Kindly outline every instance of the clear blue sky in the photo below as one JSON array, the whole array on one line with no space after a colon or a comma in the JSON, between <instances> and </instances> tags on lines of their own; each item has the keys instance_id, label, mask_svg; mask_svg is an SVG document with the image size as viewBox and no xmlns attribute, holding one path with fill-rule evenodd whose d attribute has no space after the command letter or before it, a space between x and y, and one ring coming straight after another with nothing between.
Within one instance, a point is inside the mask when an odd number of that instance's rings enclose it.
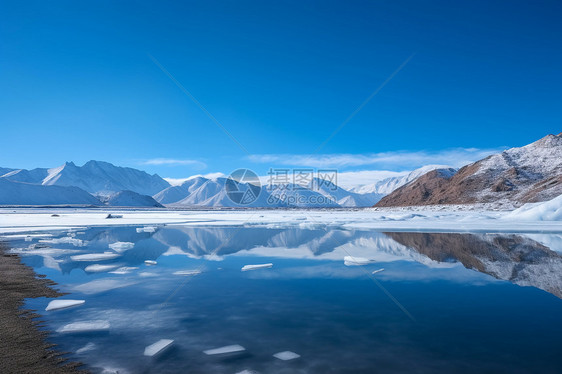
<instances>
[{"instance_id":1,"label":"clear blue sky","mask_svg":"<svg viewBox=\"0 0 562 374\"><path fill-rule=\"evenodd\" d=\"M556 1L321 1L129 1L3 1L0 5L0 112L1 140L0 167L50 167L72 160L79 164L94 158L174 177L218 171L227 173L236 167L251 167L260 172L283 163L278 155L309 155L414 52L412 59L316 155L345 155L351 159L386 152L408 151L435 154L455 148L495 149L499 147L524 145L549 133L562 132L562 2ZM240 148L148 57L153 55L243 146L252 157ZM415 167L414 162L391 165L343 163L337 166L346 170ZM175 164L142 164L155 159L185 160Z\"/></svg>"}]
</instances>

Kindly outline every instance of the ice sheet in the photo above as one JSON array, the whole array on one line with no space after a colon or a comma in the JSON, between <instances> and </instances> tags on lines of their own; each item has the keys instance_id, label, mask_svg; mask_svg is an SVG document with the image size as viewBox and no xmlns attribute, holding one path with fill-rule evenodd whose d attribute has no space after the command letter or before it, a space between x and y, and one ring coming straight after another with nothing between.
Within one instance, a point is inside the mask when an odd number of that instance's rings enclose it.
<instances>
[{"instance_id":1,"label":"ice sheet","mask_svg":"<svg viewBox=\"0 0 562 374\"><path fill-rule=\"evenodd\" d=\"M264 264L246 265L242 267L241 271L246 271L262 269L270 268L274 265L271 263L266 263Z\"/></svg>"},{"instance_id":2,"label":"ice sheet","mask_svg":"<svg viewBox=\"0 0 562 374\"><path fill-rule=\"evenodd\" d=\"M94 253L79 255L71 256L71 260L73 261L77 261L90 262L107 260L114 259L122 255L110 252L104 252L102 253Z\"/></svg>"},{"instance_id":3,"label":"ice sheet","mask_svg":"<svg viewBox=\"0 0 562 374\"><path fill-rule=\"evenodd\" d=\"M109 244L109 248L119 253L120 253L133 248L134 247L134 243L128 242L117 242Z\"/></svg>"},{"instance_id":4,"label":"ice sheet","mask_svg":"<svg viewBox=\"0 0 562 374\"><path fill-rule=\"evenodd\" d=\"M94 273L101 272L106 272L117 268L120 265L106 265L98 264L94 264L92 265L86 266L85 271Z\"/></svg>"},{"instance_id":5,"label":"ice sheet","mask_svg":"<svg viewBox=\"0 0 562 374\"><path fill-rule=\"evenodd\" d=\"M85 300L78 300L68 299L64 300L58 299L50 301L45 310L48 311L63 309L76 306L81 305L85 303Z\"/></svg>"},{"instance_id":6,"label":"ice sheet","mask_svg":"<svg viewBox=\"0 0 562 374\"><path fill-rule=\"evenodd\" d=\"M231 345L213 349L203 351L207 355L215 355L224 354L235 353L245 351L245 349L243 346L239 345L235 344L237 345Z\"/></svg>"},{"instance_id":7,"label":"ice sheet","mask_svg":"<svg viewBox=\"0 0 562 374\"><path fill-rule=\"evenodd\" d=\"M375 262L374 260L361 257L351 256L345 256L344 259L344 264L347 266L358 266L367 265L372 263Z\"/></svg>"},{"instance_id":8,"label":"ice sheet","mask_svg":"<svg viewBox=\"0 0 562 374\"><path fill-rule=\"evenodd\" d=\"M72 333L89 332L93 332L109 330L110 326L110 322L103 320L94 320L92 321L83 321L71 323L63 326L58 329L57 328L57 332L62 333Z\"/></svg>"},{"instance_id":9,"label":"ice sheet","mask_svg":"<svg viewBox=\"0 0 562 374\"><path fill-rule=\"evenodd\" d=\"M168 339L162 339L146 347L144 351L144 355L147 356L152 357L159 354L168 348L173 344L174 340Z\"/></svg>"},{"instance_id":10,"label":"ice sheet","mask_svg":"<svg viewBox=\"0 0 562 374\"><path fill-rule=\"evenodd\" d=\"M286 361L295 359L300 357L300 355L291 351L284 351L274 354L273 357L274 357L281 360Z\"/></svg>"}]
</instances>

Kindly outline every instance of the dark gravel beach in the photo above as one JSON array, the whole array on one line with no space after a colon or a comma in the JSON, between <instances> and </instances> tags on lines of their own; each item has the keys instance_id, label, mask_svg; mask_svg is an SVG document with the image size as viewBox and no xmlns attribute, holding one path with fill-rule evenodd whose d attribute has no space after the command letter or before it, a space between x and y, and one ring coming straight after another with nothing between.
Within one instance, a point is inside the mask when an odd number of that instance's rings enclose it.
<instances>
[{"instance_id":1,"label":"dark gravel beach","mask_svg":"<svg viewBox=\"0 0 562 374\"><path fill-rule=\"evenodd\" d=\"M25 298L46 297L55 297L63 295L53 289L54 282L46 279L38 278L33 269L23 264L17 255L8 253L6 244L0 242L0 372L5 373L87 373L78 369L79 363L69 362L61 356L60 352L55 351L53 345L46 342L47 332L39 331L41 321L36 318L40 316L32 311L21 309Z\"/></svg>"}]
</instances>

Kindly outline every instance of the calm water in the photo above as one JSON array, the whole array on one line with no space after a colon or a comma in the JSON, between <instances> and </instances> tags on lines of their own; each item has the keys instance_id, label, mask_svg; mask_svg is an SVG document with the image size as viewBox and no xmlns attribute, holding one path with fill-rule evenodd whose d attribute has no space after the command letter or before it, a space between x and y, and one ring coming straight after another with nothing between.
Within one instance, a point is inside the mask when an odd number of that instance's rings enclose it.
<instances>
[{"instance_id":1,"label":"calm water","mask_svg":"<svg viewBox=\"0 0 562 374\"><path fill-rule=\"evenodd\" d=\"M248 227L195 227L167 226L145 232L134 227L91 228L78 231L55 231L50 238L12 239L11 245L36 271L57 282L62 291L71 293L63 298L86 300L86 304L68 309L44 312L48 299L29 299L28 306L42 312L48 329L54 331L50 339L94 372L145 373L374 373L483 373L562 372L562 255L562 235L381 233L376 231L283 229ZM93 333L57 333L59 328L75 321L109 321L109 331ZM144 348L160 339L174 339L173 347L154 358L143 356ZM236 343L246 348L243 354L210 357L202 351ZM73 256L107 252L120 255L116 258L87 262ZM345 266L344 255L376 260L365 266ZM293 351L302 357L284 362L271 355L283 351ZM273 263L273 268L242 272L243 265ZM97 264L116 266L101 272L84 271ZM173 274L184 270L202 270L197 276ZM125 246L114 251L108 245L117 242L133 243ZM144 260L157 260L156 266L145 265ZM27 249L38 244L50 247ZM131 267L112 273L118 267Z\"/></svg>"}]
</instances>

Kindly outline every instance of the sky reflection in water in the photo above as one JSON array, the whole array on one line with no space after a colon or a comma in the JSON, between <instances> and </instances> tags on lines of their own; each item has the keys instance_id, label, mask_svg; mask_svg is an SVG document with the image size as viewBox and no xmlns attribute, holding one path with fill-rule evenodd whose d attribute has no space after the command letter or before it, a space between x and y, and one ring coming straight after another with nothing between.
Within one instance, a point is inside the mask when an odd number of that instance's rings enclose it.
<instances>
[{"instance_id":1,"label":"sky reflection in water","mask_svg":"<svg viewBox=\"0 0 562 374\"><path fill-rule=\"evenodd\" d=\"M28 300L28 306L40 310L50 331L75 321L108 320L111 326L108 332L73 334L52 333L51 340L95 372L118 369L120 373L237 373L247 369L260 373L313 373L480 372L561 372L562 362L559 356L562 328L562 264L560 235L393 233L331 229L187 227L160 227L154 232L137 232L135 227L92 228L71 234L83 243L42 242L51 247L31 250L25 249L39 241L13 240L14 251L24 253L24 261L59 284L60 290L71 293L63 298L87 300L83 306L45 313L46 299ZM91 253L114 252L108 245L117 242L134 242L134 247L122 250L118 258L95 262L72 261L71 256ZM143 356L144 348L160 339L174 339L173 347L154 359ZM247 348L243 354L220 357L207 356L202 351L237 343ZM94 264L128 267L118 274L107 272L91 273L83 269ZM377 260L366 266L344 266L343 257L348 255ZM280 351L294 351L302 357L285 362L271 356ZM273 268L241 272L243 265L273 262ZM382 286L412 315L413 321L378 286ZM181 276L174 272L201 269L201 275ZM53 238L67 237L67 232L53 232ZM157 260L157 266L146 266L144 260ZM372 276L373 270L386 269Z\"/></svg>"}]
</instances>

